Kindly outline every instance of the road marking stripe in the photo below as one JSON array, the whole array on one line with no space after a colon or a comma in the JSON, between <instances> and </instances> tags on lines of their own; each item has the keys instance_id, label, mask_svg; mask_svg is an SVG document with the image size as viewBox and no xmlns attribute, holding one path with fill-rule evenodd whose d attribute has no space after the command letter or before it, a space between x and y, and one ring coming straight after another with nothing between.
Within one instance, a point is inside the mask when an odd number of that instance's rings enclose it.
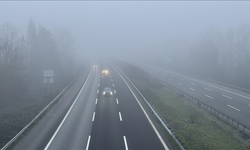
<instances>
[{"instance_id":1,"label":"road marking stripe","mask_svg":"<svg viewBox=\"0 0 250 150\"><path fill-rule=\"evenodd\" d=\"M113 79L110 80L113 81Z\"/></svg>"},{"instance_id":2,"label":"road marking stripe","mask_svg":"<svg viewBox=\"0 0 250 150\"><path fill-rule=\"evenodd\" d=\"M211 99L215 99L213 97L206 95L205 96Z\"/></svg>"},{"instance_id":3,"label":"road marking stripe","mask_svg":"<svg viewBox=\"0 0 250 150\"><path fill-rule=\"evenodd\" d=\"M115 85L113 84L112 84L113 86Z\"/></svg>"},{"instance_id":4,"label":"road marking stripe","mask_svg":"<svg viewBox=\"0 0 250 150\"><path fill-rule=\"evenodd\" d=\"M189 87L190 90L197 91L194 89Z\"/></svg>"},{"instance_id":5,"label":"road marking stripe","mask_svg":"<svg viewBox=\"0 0 250 150\"><path fill-rule=\"evenodd\" d=\"M116 93L116 90L114 90L114 93Z\"/></svg>"},{"instance_id":6,"label":"road marking stripe","mask_svg":"<svg viewBox=\"0 0 250 150\"><path fill-rule=\"evenodd\" d=\"M190 78L186 76L178 74L178 75L186 78L200 83L213 87L227 92L237 95L243 97L247 99L250 99L250 97L239 94L225 89L212 85L208 83L203 82L195 79ZM152 66L155 68L160 69L164 71L166 71L166 70ZM175 74L177 74L176 72Z\"/></svg>"},{"instance_id":7,"label":"road marking stripe","mask_svg":"<svg viewBox=\"0 0 250 150\"><path fill-rule=\"evenodd\" d=\"M171 78L167 78L171 81L173 80Z\"/></svg>"},{"instance_id":8,"label":"road marking stripe","mask_svg":"<svg viewBox=\"0 0 250 150\"><path fill-rule=\"evenodd\" d=\"M93 114L92 121L94 121L95 117L95 111Z\"/></svg>"},{"instance_id":9,"label":"road marking stripe","mask_svg":"<svg viewBox=\"0 0 250 150\"><path fill-rule=\"evenodd\" d=\"M44 149L45 150L47 150L57 134L65 121L72 109L79 97L87 82L90 76L91 72L92 71L90 71L86 80L80 91L77 96L73 103L67 112L62 121L55 132L54 133L50 140Z\"/></svg>"},{"instance_id":10,"label":"road marking stripe","mask_svg":"<svg viewBox=\"0 0 250 150\"><path fill-rule=\"evenodd\" d=\"M240 110L230 105L226 105L229 107L238 111L240 111Z\"/></svg>"},{"instance_id":11,"label":"road marking stripe","mask_svg":"<svg viewBox=\"0 0 250 150\"><path fill-rule=\"evenodd\" d=\"M195 83L191 82L190 83L190 84L195 85L197 85Z\"/></svg>"},{"instance_id":12,"label":"road marking stripe","mask_svg":"<svg viewBox=\"0 0 250 150\"><path fill-rule=\"evenodd\" d=\"M90 135L89 135L86 147L86 150L88 150L91 137Z\"/></svg>"},{"instance_id":13,"label":"road marking stripe","mask_svg":"<svg viewBox=\"0 0 250 150\"><path fill-rule=\"evenodd\" d=\"M98 83L98 88L100 85L100 83Z\"/></svg>"},{"instance_id":14,"label":"road marking stripe","mask_svg":"<svg viewBox=\"0 0 250 150\"><path fill-rule=\"evenodd\" d=\"M111 79L111 74L110 77Z\"/></svg>"},{"instance_id":15,"label":"road marking stripe","mask_svg":"<svg viewBox=\"0 0 250 150\"><path fill-rule=\"evenodd\" d=\"M117 97L116 100L117 104L119 104Z\"/></svg>"},{"instance_id":16,"label":"road marking stripe","mask_svg":"<svg viewBox=\"0 0 250 150\"><path fill-rule=\"evenodd\" d=\"M120 121L122 121L122 117L120 111L119 114Z\"/></svg>"},{"instance_id":17,"label":"road marking stripe","mask_svg":"<svg viewBox=\"0 0 250 150\"><path fill-rule=\"evenodd\" d=\"M97 104L98 100L96 97L96 101L95 104Z\"/></svg>"},{"instance_id":18,"label":"road marking stripe","mask_svg":"<svg viewBox=\"0 0 250 150\"><path fill-rule=\"evenodd\" d=\"M99 77L99 81L100 83L100 79Z\"/></svg>"},{"instance_id":19,"label":"road marking stripe","mask_svg":"<svg viewBox=\"0 0 250 150\"><path fill-rule=\"evenodd\" d=\"M207 91L212 91L209 89L204 87L204 89L209 90Z\"/></svg>"},{"instance_id":20,"label":"road marking stripe","mask_svg":"<svg viewBox=\"0 0 250 150\"><path fill-rule=\"evenodd\" d=\"M148 120L156 134L161 142L163 146L166 150L169 150L166 144L156 128L151 120L143 107L139 101L135 94L130 87L126 81L117 70L113 67L123 80L131 92L135 98L137 102L141 108L144 114Z\"/></svg>"},{"instance_id":21,"label":"road marking stripe","mask_svg":"<svg viewBox=\"0 0 250 150\"><path fill-rule=\"evenodd\" d=\"M178 82L179 85L183 85L182 84Z\"/></svg>"},{"instance_id":22,"label":"road marking stripe","mask_svg":"<svg viewBox=\"0 0 250 150\"><path fill-rule=\"evenodd\" d=\"M128 150L127 141L125 136L123 136L125 147L126 150Z\"/></svg>"},{"instance_id":23,"label":"road marking stripe","mask_svg":"<svg viewBox=\"0 0 250 150\"><path fill-rule=\"evenodd\" d=\"M99 90L97 90L97 95L99 92Z\"/></svg>"},{"instance_id":24,"label":"road marking stripe","mask_svg":"<svg viewBox=\"0 0 250 150\"><path fill-rule=\"evenodd\" d=\"M231 99L233 98L223 94L221 95L227 98Z\"/></svg>"}]
</instances>

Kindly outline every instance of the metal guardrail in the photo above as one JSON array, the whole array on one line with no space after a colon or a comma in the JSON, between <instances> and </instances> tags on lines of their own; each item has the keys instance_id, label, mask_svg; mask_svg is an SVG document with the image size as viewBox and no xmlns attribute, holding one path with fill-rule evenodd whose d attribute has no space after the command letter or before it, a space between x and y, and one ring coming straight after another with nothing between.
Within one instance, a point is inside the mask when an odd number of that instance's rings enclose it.
<instances>
[{"instance_id":1,"label":"metal guardrail","mask_svg":"<svg viewBox=\"0 0 250 150\"><path fill-rule=\"evenodd\" d=\"M144 100L152 111L153 111L154 114L158 119L164 127L172 137L178 145L182 150L186 150L184 148L175 136L174 134L167 126L161 118L156 111L150 104L147 100L142 94L136 87L133 83L125 74L120 68L115 65L111 64L117 68L122 73L134 88L135 90L136 88L136 90Z\"/></svg>"},{"instance_id":2,"label":"metal guardrail","mask_svg":"<svg viewBox=\"0 0 250 150\"><path fill-rule=\"evenodd\" d=\"M184 97L192 102L196 103L198 106L203 108L209 112L213 114L223 121L224 121L232 126L233 126L237 129L250 136L250 127L242 124L228 116L221 112L211 107L199 100L184 92L170 85L164 81L160 79L156 78L163 83L171 89L177 93L178 93L184 96Z\"/></svg>"},{"instance_id":3,"label":"metal guardrail","mask_svg":"<svg viewBox=\"0 0 250 150\"><path fill-rule=\"evenodd\" d=\"M28 129L42 114L57 100L67 89L68 88L78 79L83 72L84 70L80 73L79 73L77 77L70 83L64 88L62 90L47 106L43 109L42 110L38 115L34 118L20 131L3 147L2 146L1 150L6 150L14 141Z\"/></svg>"}]
</instances>

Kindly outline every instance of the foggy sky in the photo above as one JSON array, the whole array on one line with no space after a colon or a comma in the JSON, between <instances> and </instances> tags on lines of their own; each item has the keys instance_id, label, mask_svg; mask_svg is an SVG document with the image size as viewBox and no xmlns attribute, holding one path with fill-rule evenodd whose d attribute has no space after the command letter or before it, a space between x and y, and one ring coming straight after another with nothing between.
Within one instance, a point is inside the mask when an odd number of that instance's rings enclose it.
<instances>
[{"instance_id":1,"label":"foggy sky","mask_svg":"<svg viewBox=\"0 0 250 150\"><path fill-rule=\"evenodd\" d=\"M176 39L182 41L193 40L197 39L202 31L212 26L225 30L229 27L237 27L244 23L250 23L250 2L244 1L239 2L223 1L220 2L216 1L209 2L203 1L189 1L185 2L181 1L174 2L168 1L136 1L110 2L106 1L102 2L98 1L91 2L87 1L64 2L62 1L33 2L25 1L17 2L19 1L6 2L0 1L0 25L8 21L18 27L21 32L25 33L29 19L32 18L35 22L37 26L41 24L47 29L63 28L69 30L75 40L76 46L84 53L89 52L103 54L126 55L130 56L135 52L146 52L153 53L166 48L166 44L170 43Z\"/></svg>"}]
</instances>

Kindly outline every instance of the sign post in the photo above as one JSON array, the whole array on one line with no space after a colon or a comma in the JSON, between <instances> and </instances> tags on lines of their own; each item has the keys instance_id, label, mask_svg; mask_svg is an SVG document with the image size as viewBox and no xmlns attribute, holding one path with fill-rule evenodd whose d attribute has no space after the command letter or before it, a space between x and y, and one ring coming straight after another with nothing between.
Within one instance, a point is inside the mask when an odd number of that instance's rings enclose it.
<instances>
[{"instance_id":1,"label":"sign post","mask_svg":"<svg viewBox=\"0 0 250 150\"><path fill-rule=\"evenodd\" d=\"M50 84L53 83L54 83L54 70L43 70L43 83L45 83L46 84L47 82L47 95L51 94L50 93Z\"/></svg>"}]
</instances>

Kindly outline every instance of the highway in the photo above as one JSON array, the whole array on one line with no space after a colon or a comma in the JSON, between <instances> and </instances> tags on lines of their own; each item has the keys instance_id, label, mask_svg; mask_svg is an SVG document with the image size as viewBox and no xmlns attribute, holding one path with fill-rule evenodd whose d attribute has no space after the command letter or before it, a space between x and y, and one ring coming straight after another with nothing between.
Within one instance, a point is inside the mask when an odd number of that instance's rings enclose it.
<instances>
[{"instance_id":1,"label":"highway","mask_svg":"<svg viewBox=\"0 0 250 150\"><path fill-rule=\"evenodd\" d=\"M246 93L221 85L193 77L183 74L171 71L157 67L143 64L139 63L135 63L135 65L149 73L151 75L178 89L201 101L211 107L221 112L239 122L244 125L250 127L250 94Z\"/></svg>"},{"instance_id":2,"label":"highway","mask_svg":"<svg viewBox=\"0 0 250 150\"><path fill-rule=\"evenodd\" d=\"M137 99L133 94L123 79L113 67L107 64L100 63L99 66L96 62L97 67L89 66L75 83L51 109L47 113L27 135L15 146L15 150L39 149L50 150L65 149L108 150L127 149L144 150L152 150L173 149L168 147L156 129L142 109ZM113 96L103 96L103 89L106 87L111 87L113 92ZM108 69L109 73L105 74L100 71L103 69Z\"/></svg>"}]
</instances>

